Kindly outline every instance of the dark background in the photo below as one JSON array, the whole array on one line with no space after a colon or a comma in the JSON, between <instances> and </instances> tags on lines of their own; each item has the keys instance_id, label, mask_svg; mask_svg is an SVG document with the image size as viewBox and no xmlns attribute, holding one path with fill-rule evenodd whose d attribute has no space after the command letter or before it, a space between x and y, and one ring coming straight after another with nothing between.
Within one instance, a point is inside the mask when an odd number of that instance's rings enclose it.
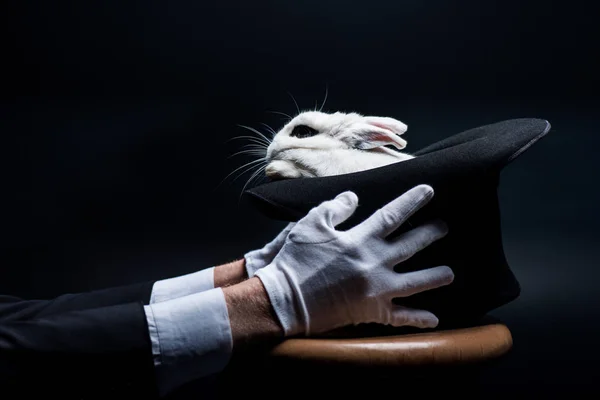
<instances>
[{"instance_id":1,"label":"dark background","mask_svg":"<svg viewBox=\"0 0 600 400\"><path fill-rule=\"evenodd\" d=\"M270 240L284 224L266 219L238 199L248 173L234 181L225 175L252 158L228 157L247 142L229 139L246 133L237 123L261 129L261 121L279 128L285 119L267 111L296 112L289 90L302 108L313 108L330 89L324 111L349 111L394 117L408 124L409 151L469 128L510 118L535 117L550 120L552 132L503 171L499 188L506 255L523 288L521 298L493 312L513 330L514 348L500 364L482 372L481 384L493 389L551 397L561 392L579 396L597 391L600 318L598 258L600 213L598 106L598 30L595 11L581 2L515 1L262 1L144 1L8 2L2 6L1 94L2 174L0 292L31 297L43 297L177 275L232 260Z\"/></svg>"}]
</instances>

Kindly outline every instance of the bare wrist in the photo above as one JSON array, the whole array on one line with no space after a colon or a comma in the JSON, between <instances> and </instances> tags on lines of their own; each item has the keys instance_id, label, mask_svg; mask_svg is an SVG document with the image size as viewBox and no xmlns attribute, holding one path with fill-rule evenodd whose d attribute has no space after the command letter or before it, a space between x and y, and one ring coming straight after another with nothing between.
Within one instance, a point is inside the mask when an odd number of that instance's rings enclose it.
<instances>
[{"instance_id":1,"label":"bare wrist","mask_svg":"<svg viewBox=\"0 0 600 400\"><path fill-rule=\"evenodd\" d=\"M266 291L262 283L259 278L253 277L233 286L225 287L223 289L230 319L232 334L234 351L246 348L249 345L268 344L283 338L283 330L273 309Z\"/></svg>"},{"instance_id":2,"label":"bare wrist","mask_svg":"<svg viewBox=\"0 0 600 400\"><path fill-rule=\"evenodd\" d=\"M215 267L214 272L214 287L225 287L237 284L242 282L248 278L247 272L245 266L245 259L241 259L225 264Z\"/></svg>"}]
</instances>

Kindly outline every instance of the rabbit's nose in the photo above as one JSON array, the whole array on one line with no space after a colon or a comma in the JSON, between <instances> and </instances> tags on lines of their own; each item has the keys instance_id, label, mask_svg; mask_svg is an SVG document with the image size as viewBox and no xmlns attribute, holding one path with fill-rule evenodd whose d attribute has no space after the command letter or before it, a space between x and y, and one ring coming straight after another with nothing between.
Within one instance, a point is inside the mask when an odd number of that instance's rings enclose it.
<instances>
[{"instance_id":1,"label":"rabbit's nose","mask_svg":"<svg viewBox=\"0 0 600 400\"><path fill-rule=\"evenodd\" d=\"M277 161L273 161L267 165L265 169L265 173L268 178L275 179L279 177L280 175L280 169L276 167L278 166L276 165L281 164Z\"/></svg>"},{"instance_id":2,"label":"rabbit's nose","mask_svg":"<svg viewBox=\"0 0 600 400\"><path fill-rule=\"evenodd\" d=\"M267 177L271 177L276 173L276 169L272 166L272 163L269 163L265 169L265 173Z\"/></svg>"},{"instance_id":3,"label":"rabbit's nose","mask_svg":"<svg viewBox=\"0 0 600 400\"><path fill-rule=\"evenodd\" d=\"M265 169L265 173L267 177L274 180L281 179L297 178L301 177L300 171L295 167L293 163L287 161L281 160L276 160L271 162L267 165Z\"/></svg>"}]
</instances>

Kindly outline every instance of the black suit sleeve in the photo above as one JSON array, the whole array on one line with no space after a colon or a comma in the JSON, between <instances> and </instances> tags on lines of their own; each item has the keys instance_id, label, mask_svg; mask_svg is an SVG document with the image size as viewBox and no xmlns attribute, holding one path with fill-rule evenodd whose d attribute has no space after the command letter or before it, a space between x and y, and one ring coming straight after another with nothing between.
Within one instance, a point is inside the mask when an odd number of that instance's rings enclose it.
<instances>
[{"instance_id":1,"label":"black suit sleeve","mask_svg":"<svg viewBox=\"0 0 600 400\"><path fill-rule=\"evenodd\" d=\"M141 283L81 293L71 294L65 294L53 299L45 300L26 300L12 296L0 295L0 321L11 321L28 320L33 318L44 317L59 313L103 307L134 302L140 302L144 304L148 304L151 294L154 281L150 281Z\"/></svg>"},{"instance_id":2,"label":"black suit sleeve","mask_svg":"<svg viewBox=\"0 0 600 400\"><path fill-rule=\"evenodd\" d=\"M111 394L116 390L123 396L125 388L129 388L139 397L156 397L156 387L150 339L142 301L123 304L47 315L28 320L0 321L0 397L9 399L8 393L18 393L17 398L28 398L42 394L56 394L63 398L98 398Z\"/></svg>"},{"instance_id":3,"label":"black suit sleeve","mask_svg":"<svg viewBox=\"0 0 600 400\"><path fill-rule=\"evenodd\" d=\"M49 300L24 300L10 296L0 296L0 398L5 399L31 398L42 395L47 396L55 394L62 398L103 398L116 395L137 398L152 398L157 396L151 345L143 306L149 302L153 281L139 284L76 294L68 294Z\"/></svg>"}]
</instances>

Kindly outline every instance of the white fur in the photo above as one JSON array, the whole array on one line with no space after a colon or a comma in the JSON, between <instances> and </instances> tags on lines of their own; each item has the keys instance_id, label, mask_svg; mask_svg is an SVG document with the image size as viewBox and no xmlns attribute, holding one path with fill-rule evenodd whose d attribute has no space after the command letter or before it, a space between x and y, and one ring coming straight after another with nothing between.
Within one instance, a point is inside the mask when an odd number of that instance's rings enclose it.
<instances>
[{"instance_id":1,"label":"white fur","mask_svg":"<svg viewBox=\"0 0 600 400\"><path fill-rule=\"evenodd\" d=\"M368 117L355 113L344 113L338 112L331 114L315 111L307 111L299 114L284 126L274 137L267 149L266 157L267 163L265 174L272 179L284 179L306 177L319 177L351 173L379 167L414 158L412 155L385 147L385 145L392 145L399 149L405 148L407 142L399 137L408 129L402 122L386 117ZM289 135L297 125L306 125L320 132L315 136L300 139Z\"/></svg>"}]
</instances>

